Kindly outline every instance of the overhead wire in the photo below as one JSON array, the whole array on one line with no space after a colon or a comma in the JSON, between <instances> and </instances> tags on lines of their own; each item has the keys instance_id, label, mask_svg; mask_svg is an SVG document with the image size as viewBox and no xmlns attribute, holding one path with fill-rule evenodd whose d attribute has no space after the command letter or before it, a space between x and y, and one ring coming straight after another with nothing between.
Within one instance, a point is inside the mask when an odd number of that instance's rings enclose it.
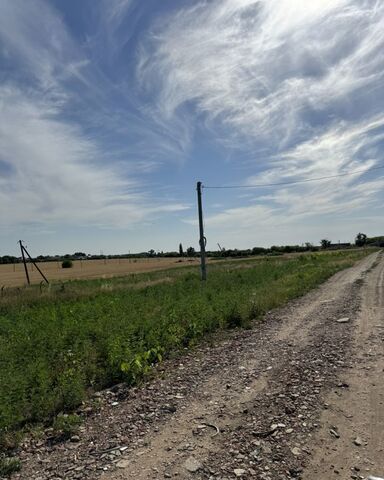
<instances>
[{"instance_id":1,"label":"overhead wire","mask_svg":"<svg viewBox=\"0 0 384 480\"><path fill-rule=\"evenodd\" d=\"M347 172L334 175L305 179L301 180L281 182L271 183L254 184L248 185L230 185L214 186L210 186L202 185L202 188L207 189L225 189L248 188L256 188L277 186L290 185L312 182L319 181L357 174L360 173L365 174L371 171L382 169L384 169L384 164L379 166L364 170L356 170L351 172Z\"/></svg>"}]
</instances>

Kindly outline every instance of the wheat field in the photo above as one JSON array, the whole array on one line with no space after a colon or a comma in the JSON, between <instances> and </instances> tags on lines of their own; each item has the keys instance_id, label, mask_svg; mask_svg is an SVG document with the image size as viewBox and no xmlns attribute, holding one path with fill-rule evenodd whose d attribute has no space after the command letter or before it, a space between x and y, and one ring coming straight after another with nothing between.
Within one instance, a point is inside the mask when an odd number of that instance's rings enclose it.
<instances>
[{"instance_id":1,"label":"wheat field","mask_svg":"<svg viewBox=\"0 0 384 480\"><path fill-rule=\"evenodd\" d=\"M132 273L141 273L198 264L199 260L186 258L160 258L120 259L82 260L73 261L73 268L62 269L61 261L47 262L36 263L49 281L65 280L101 278L109 278L117 276L121 276ZM10 264L0 265L0 288L5 287L13 287L22 286L27 283L23 264L19 263L17 264ZM32 284L37 284L41 282L42 278L36 269L32 264L28 264L28 268L30 279Z\"/></svg>"}]
</instances>

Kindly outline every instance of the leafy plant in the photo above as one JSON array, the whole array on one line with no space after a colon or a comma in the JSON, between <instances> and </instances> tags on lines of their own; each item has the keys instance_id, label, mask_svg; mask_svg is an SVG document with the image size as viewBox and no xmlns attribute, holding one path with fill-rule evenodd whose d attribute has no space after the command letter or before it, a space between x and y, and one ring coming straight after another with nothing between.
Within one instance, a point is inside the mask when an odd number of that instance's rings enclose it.
<instances>
[{"instance_id":1,"label":"leafy plant","mask_svg":"<svg viewBox=\"0 0 384 480\"><path fill-rule=\"evenodd\" d=\"M120 366L121 370L124 374L125 378L128 383L135 383L141 378L145 376L150 372L152 367L154 364L162 361L162 355L163 349L158 347L159 348L153 348L142 353L137 353L131 361L123 361Z\"/></svg>"}]
</instances>

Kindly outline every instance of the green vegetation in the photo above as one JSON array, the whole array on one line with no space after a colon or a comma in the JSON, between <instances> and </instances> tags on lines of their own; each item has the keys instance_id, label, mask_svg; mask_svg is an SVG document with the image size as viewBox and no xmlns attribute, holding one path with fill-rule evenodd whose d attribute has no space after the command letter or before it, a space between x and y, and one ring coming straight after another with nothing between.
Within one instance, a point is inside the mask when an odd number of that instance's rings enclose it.
<instances>
[{"instance_id":1,"label":"green vegetation","mask_svg":"<svg viewBox=\"0 0 384 480\"><path fill-rule=\"evenodd\" d=\"M0 477L4 477L9 475L20 470L21 467L21 463L19 459L15 457L1 457L0 455Z\"/></svg>"},{"instance_id":2,"label":"green vegetation","mask_svg":"<svg viewBox=\"0 0 384 480\"><path fill-rule=\"evenodd\" d=\"M62 262L62 268L72 268L73 266L73 262L71 260L67 259Z\"/></svg>"},{"instance_id":3,"label":"green vegetation","mask_svg":"<svg viewBox=\"0 0 384 480\"><path fill-rule=\"evenodd\" d=\"M53 423L53 431L57 434L55 435L60 435L63 439L67 439L76 433L77 433L82 422L82 419L78 415L72 414L68 414L60 413L55 419Z\"/></svg>"},{"instance_id":4,"label":"green vegetation","mask_svg":"<svg viewBox=\"0 0 384 480\"><path fill-rule=\"evenodd\" d=\"M321 247L322 249L326 249L330 247L331 245L331 241L327 239L323 239L320 241Z\"/></svg>"},{"instance_id":5,"label":"green vegetation","mask_svg":"<svg viewBox=\"0 0 384 480\"><path fill-rule=\"evenodd\" d=\"M66 435L70 434L77 425L77 417L56 415L60 412L70 412L76 409L90 392L119 382L136 383L150 371L152 365L171 353L193 344L207 334L221 328L249 327L267 311L303 294L339 270L349 266L372 251L366 250L297 255L290 258L274 257L243 261L222 262L210 264L208 282L201 284L197 267L104 280L70 282L63 288L40 293L38 288L28 290L25 298L19 294L0 301L0 446L4 437L31 423L54 423L56 429Z\"/></svg>"},{"instance_id":6,"label":"green vegetation","mask_svg":"<svg viewBox=\"0 0 384 480\"><path fill-rule=\"evenodd\" d=\"M361 247L367 244L367 235L363 233L359 232L356 236L355 241L355 245L359 247Z\"/></svg>"}]
</instances>

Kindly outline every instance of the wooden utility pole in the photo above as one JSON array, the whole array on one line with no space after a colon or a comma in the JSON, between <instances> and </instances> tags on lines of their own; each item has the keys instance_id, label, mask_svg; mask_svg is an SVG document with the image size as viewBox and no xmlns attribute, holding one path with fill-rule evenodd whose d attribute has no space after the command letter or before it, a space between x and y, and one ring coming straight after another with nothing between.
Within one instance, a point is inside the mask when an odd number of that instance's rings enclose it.
<instances>
[{"instance_id":1,"label":"wooden utility pole","mask_svg":"<svg viewBox=\"0 0 384 480\"><path fill-rule=\"evenodd\" d=\"M29 258L31 262L36 268L47 284L49 284L49 281L34 261L27 250L23 245L21 240L19 240L22 256L23 261L28 284L30 284L30 280L27 267L24 253L26 253Z\"/></svg>"},{"instance_id":2,"label":"wooden utility pole","mask_svg":"<svg viewBox=\"0 0 384 480\"><path fill-rule=\"evenodd\" d=\"M206 239L204 235L203 217L202 202L202 184L199 180L197 183L197 194L198 206L199 226L199 230L200 236L199 240L200 248L201 272L201 281L205 281L207 276L206 267L206 253L205 251Z\"/></svg>"},{"instance_id":3,"label":"wooden utility pole","mask_svg":"<svg viewBox=\"0 0 384 480\"><path fill-rule=\"evenodd\" d=\"M20 249L21 249L22 258L24 266L26 276L28 284L29 286L30 284L30 280L28 270L26 263L24 252L24 248L22 244L22 240L19 240Z\"/></svg>"}]
</instances>

